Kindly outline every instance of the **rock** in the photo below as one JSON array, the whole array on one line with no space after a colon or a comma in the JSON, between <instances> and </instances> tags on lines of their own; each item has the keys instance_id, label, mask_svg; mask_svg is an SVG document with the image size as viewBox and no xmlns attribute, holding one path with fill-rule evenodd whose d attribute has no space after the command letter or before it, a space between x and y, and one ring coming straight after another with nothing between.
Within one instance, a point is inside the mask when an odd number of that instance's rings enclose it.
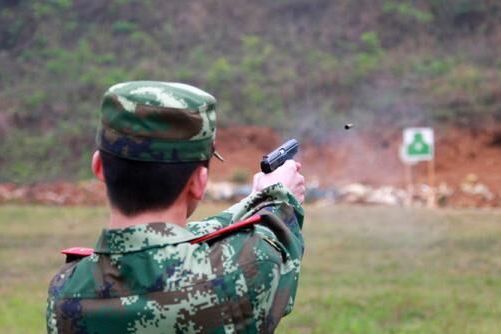
<instances>
[{"instance_id":1,"label":"rock","mask_svg":"<svg viewBox=\"0 0 501 334\"><path fill-rule=\"evenodd\" d=\"M486 200L490 201L494 199L495 197L494 193L484 184L479 182L479 178L474 174L468 174L463 181L460 186L460 188L463 193L475 196L479 196Z\"/></svg>"},{"instance_id":2,"label":"rock","mask_svg":"<svg viewBox=\"0 0 501 334\"><path fill-rule=\"evenodd\" d=\"M370 192L372 192L372 187L368 186L358 183L354 183L340 188L340 199L342 202L353 203L363 203L366 199Z\"/></svg>"},{"instance_id":3,"label":"rock","mask_svg":"<svg viewBox=\"0 0 501 334\"><path fill-rule=\"evenodd\" d=\"M387 187L383 187L376 189L372 190L368 195L365 202L372 204L381 204L394 206L403 204L405 199L407 195L406 195L405 191L389 186L385 186Z\"/></svg>"}]
</instances>

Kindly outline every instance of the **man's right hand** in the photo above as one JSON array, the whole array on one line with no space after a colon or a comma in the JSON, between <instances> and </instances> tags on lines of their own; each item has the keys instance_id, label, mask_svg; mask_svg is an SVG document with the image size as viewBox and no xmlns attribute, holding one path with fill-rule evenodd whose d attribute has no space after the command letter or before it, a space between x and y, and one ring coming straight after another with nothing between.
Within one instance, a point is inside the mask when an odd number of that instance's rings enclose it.
<instances>
[{"instance_id":1,"label":"man's right hand","mask_svg":"<svg viewBox=\"0 0 501 334\"><path fill-rule=\"evenodd\" d=\"M283 165L279 167L274 171L268 174L261 172L254 175L253 182L252 192L258 192L269 186L280 182L290 190L301 204L304 202L305 192L305 181L304 177L300 172L301 168L301 164L293 160L287 160Z\"/></svg>"}]
</instances>

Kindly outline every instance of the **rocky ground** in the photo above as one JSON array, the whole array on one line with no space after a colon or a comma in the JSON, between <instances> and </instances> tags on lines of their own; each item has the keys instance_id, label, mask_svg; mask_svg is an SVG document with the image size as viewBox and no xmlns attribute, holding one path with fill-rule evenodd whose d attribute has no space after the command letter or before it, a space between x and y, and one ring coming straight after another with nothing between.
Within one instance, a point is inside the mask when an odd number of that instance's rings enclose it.
<instances>
[{"instance_id":1,"label":"rocky ground","mask_svg":"<svg viewBox=\"0 0 501 334\"><path fill-rule=\"evenodd\" d=\"M401 138L400 129L381 133L360 131L355 128L348 131L334 131L332 135L316 141L303 140L298 158L303 164L304 172L308 182L308 200L315 201L361 203L397 205L425 205L430 193L435 193L438 206L465 207L492 207L501 206L501 174L498 167L501 162L501 128L478 131L468 129L436 129L435 185L429 186L426 162L412 167L412 186L406 182L404 165L399 160L398 149ZM208 197L215 200L232 200L244 196L250 189L246 185L257 170L261 156L281 143L282 138L271 129L254 127L234 127L220 130L218 134L217 149L227 159L224 163L213 161L211 167L211 183L208 190ZM65 205L100 205L105 202L104 187L96 181L83 181L78 183L70 182L26 185L0 184L0 202L33 203Z\"/></svg>"}]
</instances>

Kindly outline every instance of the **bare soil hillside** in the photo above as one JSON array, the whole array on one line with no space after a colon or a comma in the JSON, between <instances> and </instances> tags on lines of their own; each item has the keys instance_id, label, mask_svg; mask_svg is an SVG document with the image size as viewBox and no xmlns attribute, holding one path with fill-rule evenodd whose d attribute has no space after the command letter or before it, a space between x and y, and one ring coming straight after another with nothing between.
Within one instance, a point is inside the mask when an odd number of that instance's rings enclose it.
<instances>
[{"instance_id":1,"label":"bare soil hillside","mask_svg":"<svg viewBox=\"0 0 501 334\"><path fill-rule=\"evenodd\" d=\"M302 139L298 160L302 162L304 173L310 186L333 189L355 183L359 183L375 187L388 186L406 188L404 164L400 161L398 154L402 134L400 130L368 133L354 128L354 129L337 133L330 138L324 138L321 143ZM477 131L466 129L451 128L435 130L436 136L435 187L447 193L447 201L442 205L462 207L484 207L501 206L501 129ZM260 127L234 127L218 130L216 148L225 157L225 163L214 159L211 164L211 180L216 181L250 182L253 174L259 170L259 163L262 156L279 145L284 139L271 129ZM57 183L26 185L0 184L0 202L14 202L71 205L82 204L98 205L105 201L104 187L97 182L55 182ZM426 162L412 167L414 184L419 185L428 183Z\"/></svg>"},{"instance_id":2,"label":"bare soil hillside","mask_svg":"<svg viewBox=\"0 0 501 334\"><path fill-rule=\"evenodd\" d=\"M301 152L298 158L302 163L307 180L321 186L340 186L356 182L376 186L390 185L400 187L406 187L404 166L400 160L398 153L402 135L400 130L369 133L354 129L335 135L319 144L307 140L302 143ZM491 206L500 204L501 182L501 129L477 130L453 128L435 130L436 142L436 156L435 167L436 175L435 186L447 186L455 192L451 197L454 204L464 206L485 204ZM218 149L225 157L225 163L214 162L212 169L214 179L221 180L236 178L245 173L252 174L258 170L260 157L281 143L281 138L270 129L253 127L240 127L221 130L218 135ZM462 196L460 191L468 182L484 186L493 194L493 198L486 199L473 196ZM414 184L427 184L428 180L426 162L412 167Z\"/></svg>"}]
</instances>

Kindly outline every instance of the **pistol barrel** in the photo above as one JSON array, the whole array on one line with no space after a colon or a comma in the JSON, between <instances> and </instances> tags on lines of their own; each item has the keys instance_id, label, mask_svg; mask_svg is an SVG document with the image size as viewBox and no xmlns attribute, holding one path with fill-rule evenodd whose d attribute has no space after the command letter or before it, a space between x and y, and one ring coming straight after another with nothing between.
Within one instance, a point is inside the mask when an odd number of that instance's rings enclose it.
<instances>
[{"instance_id":1,"label":"pistol barrel","mask_svg":"<svg viewBox=\"0 0 501 334\"><path fill-rule=\"evenodd\" d=\"M297 153L299 149L299 142L295 139L291 139L286 142L273 151L268 154L264 156L261 162L261 169L263 173L269 173L273 172L276 168L280 167L287 160L292 159Z\"/></svg>"}]
</instances>

